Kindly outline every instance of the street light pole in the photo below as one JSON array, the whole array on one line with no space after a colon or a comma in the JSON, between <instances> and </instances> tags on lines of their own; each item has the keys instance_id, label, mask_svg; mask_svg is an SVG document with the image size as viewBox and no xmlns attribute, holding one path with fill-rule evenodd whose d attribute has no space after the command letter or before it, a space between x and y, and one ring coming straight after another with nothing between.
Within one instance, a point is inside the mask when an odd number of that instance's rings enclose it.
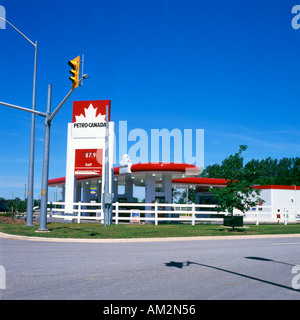
<instances>
[{"instance_id":1,"label":"street light pole","mask_svg":"<svg viewBox=\"0 0 300 320\"><path fill-rule=\"evenodd\" d=\"M26 226L33 226L33 197L34 191L33 193L34 187L34 156L35 134L35 115L36 114L32 113L31 118L31 127L30 146L29 163L28 182L28 186L27 209L27 213ZM32 107L32 110L35 110L36 104L36 86L37 64L37 53L38 43L37 41L34 43L12 24L7 20L0 16L0 19L6 22L12 27L27 40L30 44L34 46L35 50L34 66L33 81Z\"/></svg>"},{"instance_id":2,"label":"street light pole","mask_svg":"<svg viewBox=\"0 0 300 320\"><path fill-rule=\"evenodd\" d=\"M31 118L31 125L30 148L29 166L28 181L28 186L27 209L27 213L26 226L33 226L33 209L34 203L33 205L34 185L34 158L35 136L35 115L36 114L32 113ZM34 70L33 83L32 106L32 110L35 110L36 106L36 84L37 62L37 40L35 43L35 49Z\"/></svg>"}]
</instances>

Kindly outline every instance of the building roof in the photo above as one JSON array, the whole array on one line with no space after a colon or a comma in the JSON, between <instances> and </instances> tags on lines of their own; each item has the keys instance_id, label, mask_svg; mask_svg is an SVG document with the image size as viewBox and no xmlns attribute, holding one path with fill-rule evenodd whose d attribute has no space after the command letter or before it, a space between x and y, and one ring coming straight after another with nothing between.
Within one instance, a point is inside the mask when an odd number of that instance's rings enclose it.
<instances>
[{"instance_id":1,"label":"building roof","mask_svg":"<svg viewBox=\"0 0 300 320\"><path fill-rule=\"evenodd\" d=\"M179 163L164 163L161 162L157 163L144 163L132 164L131 169L131 173L145 173L150 172L154 173L170 172L176 174L177 173L192 175L197 175L201 172L198 167L194 165ZM100 179L103 175L77 175L77 181L85 181L93 179ZM48 185L51 186L63 185L65 182L65 177L60 177L62 178L57 178L48 180ZM114 175L120 175L119 171L120 167L114 167Z\"/></svg>"},{"instance_id":2,"label":"building roof","mask_svg":"<svg viewBox=\"0 0 300 320\"><path fill-rule=\"evenodd\" d=\"M174 173L176 178L176 172L178 177L178 173L182 174L193 175L198 175L200 171L198 167L194 165L179 163L144 163L132 164L131 168L131 172L136 174L139 173L145 173L149 172L156 173L169 172ZM209 178L195 177L186 177L184 178L179 178L172 179L172 183L184 186L188 185L205 186L214 186L219 187L226 186L226 179ZM254 186L254 188L261 189L270 189L293 190L300 190L300 186L269 185L263 186ZM94 179L99 179L103 176L99 175L77 175L77 181L86 181ZM50 179L48 182L49 186L56 186L65 184L65 176L60 178ZM120 167L114 167L114 175L119 175L119 171Z\"/></svg>"}]
</instances>

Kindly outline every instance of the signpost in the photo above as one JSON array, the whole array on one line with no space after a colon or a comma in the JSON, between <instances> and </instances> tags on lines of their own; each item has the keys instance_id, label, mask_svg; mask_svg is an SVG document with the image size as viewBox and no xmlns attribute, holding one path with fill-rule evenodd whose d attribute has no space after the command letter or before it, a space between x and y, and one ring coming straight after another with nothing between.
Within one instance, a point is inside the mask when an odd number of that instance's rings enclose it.
<instances>
[{"instance_id":1,"label":"signpost","mask_svg":"<svg viewBox=\"0 0 300 320\"><path fill-rule=\"evenodd\" d=\"M112 222L112 211L113 195L109 190L109 137L109 124L108 117L106 117L105 142L105 165L104 186L104 191L102 199L102 203L104 214L104 225L105 227L111 224ZM108 114L108 105L106 105L106 114ZM113 181L113 179L110 180Z\"/></svg>"},{"instance_id":2,"label":"signpost","mask_svg":"<svg viewBox=\"0 0 300 320\"><path fill-rule=\"evenodd\" d=\"M95 175L95 178L101 176L102 183L95 192L102 195L102 207L104 214L104 226L111 224L112 218L112 206L113 196L112 192L113 176L114 129L114 123L110 121L111 100L91 100L89 101L73 101L73 112L72 123L68 124L67 158L66 165L65 202L65 212L68 214L73 214L73 205L79 198L77 194L77 176L84 175ZM90 201L91 194L85 200Z\"/></svg>"}]
</instances>

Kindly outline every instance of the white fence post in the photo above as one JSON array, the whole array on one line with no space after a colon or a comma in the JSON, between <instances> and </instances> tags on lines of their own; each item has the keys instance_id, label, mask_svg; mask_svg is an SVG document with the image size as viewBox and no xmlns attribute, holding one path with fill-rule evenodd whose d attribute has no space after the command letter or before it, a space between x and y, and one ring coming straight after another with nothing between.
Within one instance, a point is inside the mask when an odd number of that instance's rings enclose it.
<instances>
[{"instance_id":1,"label":"white fence post","mask_svg":"<svg viewBox=\"0 0 300 320\"><path fill-rule=\"evenodd\" d=\"M78 215L77 219L78 221L77 220L78 224L80 224L81 210L81 202L78 202L78 211L77 215Z\"/></svg>"},{"instance_id":2,"label":"white fence post","mask_svg":"<svg viewBox=\"0 0 300 320\"><path fill-rule=\"evenodd\" d=\"M192 203L192 224L194 227L195 223L195 203Z\"/></svg>"},{"instance_id":3,"label":"white fence post","mask_svg":"<svg viewBox=\"0 0 300 320\"><path fill-rule=\"evenodd\" d=\"M155 201L155 225L158 225L158 203L159 202Z\"/></svg>"},{"instance_id":4,"label":"white fence post","mask_svg":"<svg viewBox=\"0 0 300 320\"><path fill-rule=\"evenodd\" d=\"M287 225L287 221L288 209L287 211L285 207L284 210L284 225Z\"/></svg>"},{"instance_id":5,"label":"white fence post","mask_svg":"<svg viewBox=\"0 0 300 320\"><path fill-rule=\"evenodd\" d=\"M119 204L117 201L115 204L115 211L116 209L115 216L115 221L116 225L118 225L119 211Z\"/></svg>"},{"instance_id":6,"label":"white fence post","mask_svg":"<svg viewBox=\"0 0 300 320\"><path fill-rule=\"evenodd\" d=\"M256 225L259 225L259 221L258 218L259 220L258 215L258 206L256 206L256 222L255 220Z\"/></svg>"}]
</instances>

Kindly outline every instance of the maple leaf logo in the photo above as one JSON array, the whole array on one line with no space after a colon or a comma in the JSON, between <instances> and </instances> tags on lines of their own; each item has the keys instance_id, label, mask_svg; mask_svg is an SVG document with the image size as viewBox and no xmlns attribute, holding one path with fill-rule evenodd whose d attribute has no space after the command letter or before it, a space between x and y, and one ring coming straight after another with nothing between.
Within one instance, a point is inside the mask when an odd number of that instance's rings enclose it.
<instances>
[{"instance_id":1,"label":"maple leaf logo","mask_svg":"<svg viewBox=\"0 0 300 320\"><path fill-rule=\"evenodd\" d=\"M96 114L98 108L94 108L92 104L90 104L88 108L84 108L84 111L85 115L81 114L80 116L75 116L76 120L76 122L105 122L106 115L101 115L101 112L97 117Z\"/></svg>"}]
</instances>

